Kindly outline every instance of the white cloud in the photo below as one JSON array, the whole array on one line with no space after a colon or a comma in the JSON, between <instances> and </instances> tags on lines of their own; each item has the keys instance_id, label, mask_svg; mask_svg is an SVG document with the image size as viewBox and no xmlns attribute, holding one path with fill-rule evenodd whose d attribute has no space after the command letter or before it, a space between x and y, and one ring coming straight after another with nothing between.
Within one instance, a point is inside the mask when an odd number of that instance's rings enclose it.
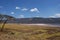
<instances>
[{"instance_id":1,"label":"white cloud","mask_svg":"<svg viewBox=\"0 0 60 40\"><path fill-rule=\"evenodd\" d=\"M55 18L55 16L48 16L51 18Z\"/></svg>"},{"instance_id":2,"label":"white cloud","mask_svg":"<svg viewBox=\"0 0 60 40\"><path fill-rule=\"evenodd\" d=\"M20 9L20 7L16 7L16 9Z\"/></svg>"},{"instance_id":3,"label":"white cloud","mask_svg":"<svg viewBox=\"0 0 60 40\"><path fill-rule=\"evenodd\" d=\"M60 13L58 13L52 16L48 16L50 17L53 18L57 18L60 17Z\"/></svg>"},{"instance_id":4,"label":"white cloud","mask_svg":"<svg viewBox=\"0 0 60 40\"><path fill-rule=\"evenodd\" d=\"M37 16L35 17L39 17L41 16Z\"/></svg>"},{"instance_id":5,"label":"white cloud","mask_svg":"<svg viewBox=\"0 0 60 40\"><path fill-rule=\"evenodd\" d=\"M24 15L20 15L20 18L24 18Z\"/></svg>"},{"instance_id":6,"label":"white cloud","mask_svg":"<svg viewBox=\"0 0 60 40\"><path fill-rule=\"evenodd\" d=\"M38 12L40 11L36 8L34 8L29 10L32 12Z\"/></svg>"},{"instance_id":7,"label":"white cloud","mask_svg":"<svg viewBox=\"0 0 60 40\"><path fill-rule=\"evenodd\" d=\"M23 8L22 11L27 11L28 9L27 8Z\"/></svg>"},{"instance_id":8,"label":"white cloud","mask_svg":"<svg viewBox=\"0 0 60 40\"><path fill-rule=\"evenodd\" d=\"M60 14L59 13L54 16L59 17L60 17Z\"/></svg>"},{"instance_id":9,"label":"white cloud","mask_svg":"<svg viewBox=\"0 0 60 40\"><path fill-rule=\"evenodd\" d=\"M11 12L11 14L16 14L13 12Z\"/></svg>"}]
</instances>

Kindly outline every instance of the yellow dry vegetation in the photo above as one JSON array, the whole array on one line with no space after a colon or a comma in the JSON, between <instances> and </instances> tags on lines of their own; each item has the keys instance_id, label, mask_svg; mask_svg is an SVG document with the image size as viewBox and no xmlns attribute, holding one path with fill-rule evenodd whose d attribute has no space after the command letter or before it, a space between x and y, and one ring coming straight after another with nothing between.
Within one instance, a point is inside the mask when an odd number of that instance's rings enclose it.
<instances>
[{"instance_id":1,"label":"yellow dry vegetation","mask_svg":"<svg viewBox=\"0 0 60 40\"><path fill-rule=\"evenodd\" d=\"M4 31L2 32L0 32L0 40L60 40L60 27L55 27L43 26L31 25L27 25L15 24L6 24L4 28ZM0 30L2 25L3 24L0 24Z\"/></svg>"}]
</instances>

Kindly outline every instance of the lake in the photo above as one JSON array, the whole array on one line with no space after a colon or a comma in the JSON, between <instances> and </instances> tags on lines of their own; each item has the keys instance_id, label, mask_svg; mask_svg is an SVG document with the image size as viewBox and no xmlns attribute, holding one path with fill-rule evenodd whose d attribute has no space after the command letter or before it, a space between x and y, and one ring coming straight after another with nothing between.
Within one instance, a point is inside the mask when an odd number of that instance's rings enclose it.
<instances>
[{"instance_id":1,"label":"lake","mask_svg":"<svg viewBox=\"0 0 60 40\"><path fill-rule=\"evenodd\" d=\"M60 27L60 24L46 24L42 23L44 24L41 23L39 24L20 24L23 25L34 25L43 26L47 26L56 27Z\"/></svg>"}]
</instances>

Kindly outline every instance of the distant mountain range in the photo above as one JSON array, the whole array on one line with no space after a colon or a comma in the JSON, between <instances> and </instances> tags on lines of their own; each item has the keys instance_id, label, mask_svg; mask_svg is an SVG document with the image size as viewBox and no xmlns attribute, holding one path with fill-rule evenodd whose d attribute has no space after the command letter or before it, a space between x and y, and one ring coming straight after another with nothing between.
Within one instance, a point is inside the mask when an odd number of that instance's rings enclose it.
<instances>
[{"instance_id":1,"label":"distant mountain range","mask_svg":"<svg viewBox=\"0 0 60 40\"><path fill-rule=\"evenodd\" d=\"M33 18L17 18L13 21L9 21L6 23L19 23L24 24L22 23L26 24L24 23L28 24L32 24L35 23L33 24L40 23L59 23L60 25L60 18L41 18L35 17Z\"/></svg>"}]
</instances>

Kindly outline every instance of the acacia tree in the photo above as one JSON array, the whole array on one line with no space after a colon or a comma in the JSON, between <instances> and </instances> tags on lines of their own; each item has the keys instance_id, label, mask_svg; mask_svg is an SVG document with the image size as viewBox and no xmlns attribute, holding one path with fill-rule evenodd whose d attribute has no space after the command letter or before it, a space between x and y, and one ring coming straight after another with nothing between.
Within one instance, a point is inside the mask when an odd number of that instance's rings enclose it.
<instances>
[{"instance_id":1,"label":"acacia tree","mask_svg":"<svg viewBox=\"0 0 60 40\"><path fill-rule=\"evenodd\" d=\"M4 15L0 14L0 23L2 23L3 16Z\"/></svg>"},{"instance_id":2,"label":"acacia tree","mask_svg":"<svg viewBox=\"0 0 60 40\"><path fill-rule=\"evenodd\" d=\"M8 20L14 20L15 18L11 16L5 15L0 15L0 22L4 21L2 26L1 31L3 31L4 27Z\"/></svg>"}]
</instances>

